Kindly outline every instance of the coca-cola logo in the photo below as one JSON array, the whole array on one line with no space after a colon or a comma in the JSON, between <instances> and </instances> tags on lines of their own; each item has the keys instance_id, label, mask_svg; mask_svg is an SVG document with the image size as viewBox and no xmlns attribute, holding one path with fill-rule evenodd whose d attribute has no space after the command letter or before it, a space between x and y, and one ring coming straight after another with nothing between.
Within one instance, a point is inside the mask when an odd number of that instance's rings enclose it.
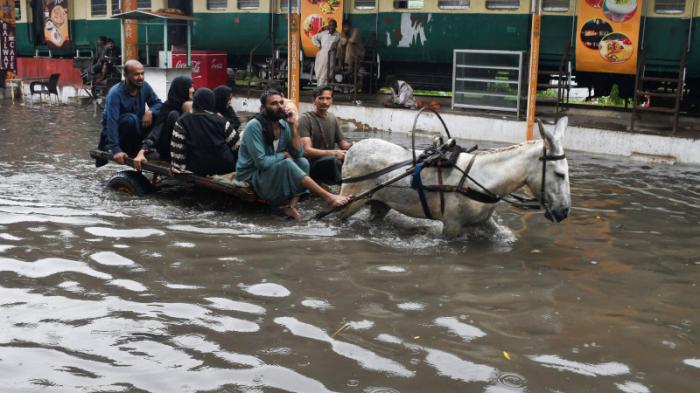
<instances>
[{"instance_id":1,"label":"coca-cola logo","mask_svg":"<svg viewBox=\"0 0 700 393\"><path fill-rule=\"evenodd\" d=\"M209 68L214 69L219 69L217 70L223 69L223 64L221 63L217 63L216 58L212 59L211 67Z\"/></svg>"}]
</instances>

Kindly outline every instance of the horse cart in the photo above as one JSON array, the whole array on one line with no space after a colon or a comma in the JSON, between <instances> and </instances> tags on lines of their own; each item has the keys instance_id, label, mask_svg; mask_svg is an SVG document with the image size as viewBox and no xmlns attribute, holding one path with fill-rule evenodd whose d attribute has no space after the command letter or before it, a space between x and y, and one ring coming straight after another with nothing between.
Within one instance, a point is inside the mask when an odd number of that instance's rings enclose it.
<instances>
[{"instance_id":1,"label":"horse cart","mask_svg":"<svg viewBox=\"0 0 700 393\"><path fill-rule=\"evenodd\" d=\"M150 160L142 165L142 171L132 170L122 170L111 177L107 184L110 188L133 195L140 196L156 191L161 179L172 179L178 182L192 185L225 193L245 202L261 204L267 204L264 200L259 199L251 187L246 182L240 182L224 177L206 177L193 174L176 174L171 172L169 162L158 160ZM114 162L111 152L96 150L92 150L89 155L95 159L101 159ZM134 168L134 160L127 157L124 164ZM149 175L150 179L145 174Z\"/></svg>"}]
</instances>

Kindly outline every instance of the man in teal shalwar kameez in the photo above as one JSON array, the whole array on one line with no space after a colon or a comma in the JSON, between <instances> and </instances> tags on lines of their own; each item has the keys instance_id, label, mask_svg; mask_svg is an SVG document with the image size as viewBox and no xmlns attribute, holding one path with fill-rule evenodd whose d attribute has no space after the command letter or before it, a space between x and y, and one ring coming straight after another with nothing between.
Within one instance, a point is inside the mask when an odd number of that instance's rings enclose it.
<instances>
[{"instance_id":1,"label":"man in teal shalwar kameez","mask_svg":"<svg viewBox=\"0 0 700 393\"><path fill-rule=\"evenodd\" d=\"M334 195L325 190L309 177L309 163L303 156L303 146L297 130L297 122L298 116L293 106L285 106L281 93L271 90L264 93L261 98L261 111L246 125L240 147L236 170L238 180L249 182L258 196L277 206L283 206L286 215L298 220L302 217L296 208L300 195L307 189L320 196L332 207L345 205L352 197Z\"/></svg>"}]
</instances>

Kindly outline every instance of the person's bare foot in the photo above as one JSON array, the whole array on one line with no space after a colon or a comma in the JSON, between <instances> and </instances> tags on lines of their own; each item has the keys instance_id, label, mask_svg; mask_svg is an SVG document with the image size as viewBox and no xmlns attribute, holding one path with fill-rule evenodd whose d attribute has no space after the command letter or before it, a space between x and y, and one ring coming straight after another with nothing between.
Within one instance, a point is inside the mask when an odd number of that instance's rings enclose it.
<instances>
[{"instance_id":1,"label":"person's bare foot","mask_svg":"<svg viewBox=\"0 0 700 393\"><path fill-rule=\"evenodd\" d=\"M328 205L332 207L336 207L343 206L350 202L352 199L352 195L346 196L330 194L329 193L325 200Z\"/></svg>"},{"instance_id":2,"label":"person's bare foot","mask_svg":"<svg viewBox=\"0 0 700 393\"><path fill-rule=\"evenodd\" d=\"M283 209L284 213L290 218L296 221L301 221L302 217L298 210L294 207L290 206L285 206Z\"/></svg>"}]
</instances>

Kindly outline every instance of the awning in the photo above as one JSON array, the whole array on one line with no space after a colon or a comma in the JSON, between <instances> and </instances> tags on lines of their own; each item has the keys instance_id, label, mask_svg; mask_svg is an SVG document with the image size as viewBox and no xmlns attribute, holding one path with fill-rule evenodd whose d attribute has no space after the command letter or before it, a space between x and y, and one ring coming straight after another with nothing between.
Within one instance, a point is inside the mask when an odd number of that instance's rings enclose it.
<instances>
[{"instance_id":1,"label":"awning","mask_svg":"<svg viewBox=\"0 0 700 393\"><path fill-rule=\"evenodd\" d=\"M158 19L168 21L192 21L197 19L193 17L176 13L170 13L162 11L134 10L121 13L111 16L111 18L120 19L148 20Z\"/></svg>"}]
</instances>

